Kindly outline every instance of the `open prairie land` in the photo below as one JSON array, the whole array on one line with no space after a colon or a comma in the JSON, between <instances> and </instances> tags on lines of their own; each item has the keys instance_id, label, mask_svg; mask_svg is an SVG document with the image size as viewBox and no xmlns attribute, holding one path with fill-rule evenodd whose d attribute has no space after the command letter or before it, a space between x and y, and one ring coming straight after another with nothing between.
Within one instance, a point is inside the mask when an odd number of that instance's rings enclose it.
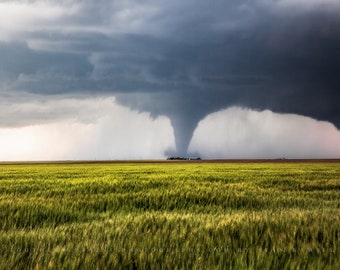
<instances>
[{"instance_id":1,"label":"open prairie land","mask_svg":"<svg viewBox=\"0 0 340 270\"><path fill-rule=\"evenodd\" d=\"M274 162L250 163L244 162L226 163L220 162L126 163L99 164L0 164L0 269L198 269L340 269L340 162Z\"/></svg>"}]
</instances>

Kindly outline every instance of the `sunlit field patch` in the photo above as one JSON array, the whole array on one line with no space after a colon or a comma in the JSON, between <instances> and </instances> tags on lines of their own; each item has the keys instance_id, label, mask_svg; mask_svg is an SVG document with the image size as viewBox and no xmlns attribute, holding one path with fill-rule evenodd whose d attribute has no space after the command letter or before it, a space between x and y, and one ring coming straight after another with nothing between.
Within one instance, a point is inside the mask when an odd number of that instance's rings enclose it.
<instances>
[{"instance_id":1,"label":"sunlit field patch","mask_svg":"<svg viewBox=\"0 0 340 270\"><path fill-rule=\"evenodd\" d=\"M191 269L287 269L296 268L335 269L340 267L339 249L340 243L340 163L146 163L70 164L0 165L0 269L34 268L45 269L77 268L96 269L108 268L113 269L174 269L178 268Z\"/></svg>"}]
</instances>

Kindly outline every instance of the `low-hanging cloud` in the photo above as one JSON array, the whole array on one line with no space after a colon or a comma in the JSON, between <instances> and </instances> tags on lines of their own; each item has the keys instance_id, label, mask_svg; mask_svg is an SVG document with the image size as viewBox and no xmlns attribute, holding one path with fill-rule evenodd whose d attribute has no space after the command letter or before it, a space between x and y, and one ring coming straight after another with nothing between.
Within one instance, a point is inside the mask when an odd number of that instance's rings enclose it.
<instances>
[{"instance_id":1,"label":"low-hanging cloud","mask_svg":"<svg viewBox=\"0 0 340 270\"><path fill-rule=\"evenodd\" d=\"M331 123L293 114L279 114L268 110L262 111L258 111L237 107L233 107L210 114L200 121L194 133L189 147L189 151L198 153L205 158L340 158L340 131Z\"/></svg>"},{"instance_id":2,"label":"low-hanging cloud","mask_svg":"<svg viewBox=\"0 0 340 270\"><path fill-rule=\"evenodd\" d=\"M116 103L114 98L106 98L104 99L87 99L83 100L63 99L56 102L49 101L44 104L25 104L17 105L17 111L20 106L21 114L18 118L25 117L25 112L29 112L29 117L35 114L37 119L31 119L27 122L35 122L35 125L22 125L18 127L6 127L0 128L0 160L36 160L99 159L133 159L164 158L167 151L175 149L175 141L172 127L168 118L163 116L152 118L149 113L133 111ZM42 114L52 115L54 110L54 116L41 122Z\"/></svg>"}]
</instances>

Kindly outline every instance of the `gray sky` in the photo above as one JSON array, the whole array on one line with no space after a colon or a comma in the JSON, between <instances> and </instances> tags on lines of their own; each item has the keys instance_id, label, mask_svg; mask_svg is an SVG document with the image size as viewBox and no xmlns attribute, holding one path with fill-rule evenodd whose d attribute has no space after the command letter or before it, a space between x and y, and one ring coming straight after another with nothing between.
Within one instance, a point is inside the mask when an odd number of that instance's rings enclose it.
<instances>
[{"instance_id":1,"label":"gray sky","mask_svg":"<svg viewBox=\"0 0 340 270\"><path fill-rule=\"evenodd\" d=\"M95 1L49 0L43 1L0 1L0 127L8 132L31 126L59 124L69 121L84 125L91 124L102 128L95 138L109 145L107 137L131 146L132 139L142 144L161 130L169 131L165 137L169 139L166 143L159 138L158 148L149 152L147 147L125 157L158 157L169 154L184 155L198 123L209 114L231 107L250 108L252 112L268 110L281 114L287 113L306 116L316 120L327 121L340 128L340 2L335 0L249 0L207 1L203 0L173 1ZM126 130L123 137L115 137L116 131L111 127L120 119L137 119L141 113L148 124L138 127L143 136L128 137L137 131L136 125L131 129L132 121L126 121L122 128ZM126 149L115 151L116 146L113 142L111 155L103 145L105 155L88 150L87 154L76 154L75 158L111 157L120 158ZM105 117L112 119L105 125L97 124ZM273 156L264 146L261 155ZM119 115L110 115L117 107L122 109ZM105 107L111 98L112 108ZM223 121L229 121L229 110ZM221 136L226 135L221 127ZM209 158L215 154L209 152ZM68 157L73 158L71 151Z\"/></svg>"}]
</instances>

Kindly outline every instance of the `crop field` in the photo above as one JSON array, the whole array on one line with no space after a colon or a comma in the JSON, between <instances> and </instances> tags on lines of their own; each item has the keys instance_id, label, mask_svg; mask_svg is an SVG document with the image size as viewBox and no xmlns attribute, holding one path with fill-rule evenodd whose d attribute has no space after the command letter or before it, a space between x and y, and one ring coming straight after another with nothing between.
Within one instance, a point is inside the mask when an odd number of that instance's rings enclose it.
<instances>
[{"instance_id":1,"label":"crop field","mask_svg":"<svg viewBox=\"0 0 340 270\"><path fill-rule=\"evenodd\" d=\"M305 163L275 162L259 163L206 163L202 162L126 163L99 164L0 164L0 269L340 269L340 163Z\"/></svg>"}]
</instances>

